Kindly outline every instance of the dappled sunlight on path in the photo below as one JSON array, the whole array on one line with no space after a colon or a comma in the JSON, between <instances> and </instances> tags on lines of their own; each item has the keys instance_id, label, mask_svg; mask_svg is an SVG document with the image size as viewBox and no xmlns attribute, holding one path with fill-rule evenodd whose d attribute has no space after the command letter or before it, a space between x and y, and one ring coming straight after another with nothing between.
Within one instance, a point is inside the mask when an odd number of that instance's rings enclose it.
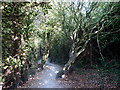
<instances>
[{"instance_id":1,"label":"dappled sunlight on path","mask_svg":"<svg viewBox=\"0 0 120 90\"><path fill-rule=\"evenodd\" d=\"M103 87L108 88L116 88L117 83L115 82L114 81L114 77L116 77L116 75L110 74L109 75L112 77L108 77L108 74L109 73L106 73L97 69L81 69L77 71L74 71L68 74L66 74L64 78L62 78L56 79L56 75L62 68L58 65L47 62L44 66L44 68L41 72L37 72L34 77L29 78L28 83L27 83L22 87L29 88L99 88Z\"/></svg>"},{"instance_id":2,"label":"dappled sunlight on path","mask_svg":"<svg viewBox=\"0 0 120 90\"><path fill-rule=\"evenodd\" d=\"M29 84L29 88L62 88L62 86L60 86L58 82L55 78L58 71L59 72L61 69L61 67L57 65L47 62L44 66L44 68L42 72L37 73L34 77L35 79L34 78L32 82L30 86Z\"/></svg>"}]
</instances>

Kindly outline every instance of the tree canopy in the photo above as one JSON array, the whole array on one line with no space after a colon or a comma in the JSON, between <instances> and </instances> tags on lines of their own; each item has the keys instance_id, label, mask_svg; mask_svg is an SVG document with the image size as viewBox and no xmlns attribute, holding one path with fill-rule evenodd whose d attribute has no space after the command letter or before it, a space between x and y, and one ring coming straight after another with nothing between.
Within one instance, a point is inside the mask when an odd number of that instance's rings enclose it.
<instances>
[{"instance_id":1,"label":"tree canopy","mask_svg":"<svg viewBox=\"0 0 120 90\"><path fill-rule=\"evenodd\" d=\"M119 64L120 54L120 24L119 26L120 20L120 11L119 13L120 6L119 2L62 2L54 2L41 2L40 3L36 2L2 2L2 6L0 6L2 10L2 49L3 77L4 83L5 81L4 87L16 87L23 81L22 79L26 71L35 66L35 62L37 62L40 58L44 63L49 56L51 62L59 64L63 66L63 73L69 70L73 67L80 68L85 67L89 67L93 68L98 67L102 67L108 69L114 68L116 69L120 68L120 62ZM14 78L9 78L11 76Z\"/></svg>"}]
</instances>

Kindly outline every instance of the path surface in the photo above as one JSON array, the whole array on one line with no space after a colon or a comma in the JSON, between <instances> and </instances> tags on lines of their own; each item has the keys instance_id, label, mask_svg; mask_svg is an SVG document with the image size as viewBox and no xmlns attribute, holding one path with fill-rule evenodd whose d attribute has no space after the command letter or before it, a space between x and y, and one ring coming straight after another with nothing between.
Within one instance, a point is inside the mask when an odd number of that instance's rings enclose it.
<instances>
[{"instance_id":1,"label":"path surface","mask_svg":"<svg viewBox=\"0 0 120 90\"><path fill-rule=\"evenodd\" d=\"M117 75L109 74L109 76L112 76L110 77L109 78L107 73L103 73L103 72L96 69L82 69L78 71L73 71L75 72L70 73L67 75L65 75L65 78L58 79L54 79L56 78L56 75L62 68L58 65L50 63L47 61L44 67L43 71L39 72L36 73L34 77L29 78L28 83L24 84L26 85L22 87L25 88L23 87L28 88L99 88L103 87L108 88L116 88L116 83L114 79L116 76Z\"/></svg>"},{"instance_id":2,"label":"path surface","mask_svg":"<svg viewBox=\"0 0 120 90\"><path fill-rule=\"evenodd\" d=\"M58 72L59 71L61 70L61 67L55 64L49 63L48 60L44 67L43 71L38 73L34 76L34 78L31 83L31 85L30 83L28 87L31 88L62 88L62 86L58 84L60 83L55 79L56 75Z\"/></svg>"}]
</instances>

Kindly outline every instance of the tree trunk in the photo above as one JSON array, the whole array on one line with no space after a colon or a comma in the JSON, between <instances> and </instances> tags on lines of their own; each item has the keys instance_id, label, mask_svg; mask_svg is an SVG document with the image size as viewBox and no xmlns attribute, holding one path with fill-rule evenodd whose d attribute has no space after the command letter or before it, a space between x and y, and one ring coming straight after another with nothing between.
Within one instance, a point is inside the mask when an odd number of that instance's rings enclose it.
<instances>
[{"instance_id":1,"label":"tree trunk","mask_svg":"<svg viewBox=\"0 0 120 90\"><path fill-rule=\"evenodd\" d=\"M92 55L92 44L90 42L90 54L89 52L90 56L90 62L91 66L93 66Z\"/></svg>"},{"instance_id":2,"label":"tree trunk","mask_svg":"<svg viewBox=\"0 0 120 90\"><path fill-rule=\"evenodd\" d=\"M61 78L63 74L66 74L70 69L72 65L75 61L78 56L84 52L89 41L89 39L87 40L86 41L81 49L77 52L78 49L75 48L75 43L73 43L70 53L69 59L67 63L68 64L65 64L64 68L60 71L58 72L56 77L59 78ZM62 74L61 75L61 73L62 73Z\"/></svg>"}]
</instances>

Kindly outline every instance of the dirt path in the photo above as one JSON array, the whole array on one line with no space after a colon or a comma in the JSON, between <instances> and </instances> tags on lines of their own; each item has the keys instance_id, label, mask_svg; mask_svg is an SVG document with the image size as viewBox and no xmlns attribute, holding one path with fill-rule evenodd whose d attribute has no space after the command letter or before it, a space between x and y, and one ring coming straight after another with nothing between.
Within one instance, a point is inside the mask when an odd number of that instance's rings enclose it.
<instances>
[{"instance_id":1,"label":"dirt path","mask_svg":"<svg viewBox=\"0 0 120 90\"><path fill-rule=\"evenodd\" d=\"M61 70L61 67L57 65L51 63L47 63L44 67L43 71L38 73L32 78L29 78L32 80L28 82L25 86L25 87L32 88L62 88L61 84L60 86L58 80L55 79L57 72Z\"/></svg>"},{"instance_id":2,"label":"dirt path","mask_svg":"<svg viewBox=\"0 0 120 90\"><path fill-rule=\"evenodd\" d=\"M100 87L105 88L105 87L108 88L115 88L116 86L116 81L115 83L114 79L116 76L108 74L102 73L101 71L94 69L89 69L87 70L81 69L81 71L77 72L75 71L65 76L65 78L57 79L55 79L56 77L57 72L61 70L62 68L58 65L47 62L47 63L44 67L43 71L39 72L36 73L34 77L29 78L28 82L22 87L25 88L23 87L28 88L102 88Z\"/></svg>"}]
</instances>

